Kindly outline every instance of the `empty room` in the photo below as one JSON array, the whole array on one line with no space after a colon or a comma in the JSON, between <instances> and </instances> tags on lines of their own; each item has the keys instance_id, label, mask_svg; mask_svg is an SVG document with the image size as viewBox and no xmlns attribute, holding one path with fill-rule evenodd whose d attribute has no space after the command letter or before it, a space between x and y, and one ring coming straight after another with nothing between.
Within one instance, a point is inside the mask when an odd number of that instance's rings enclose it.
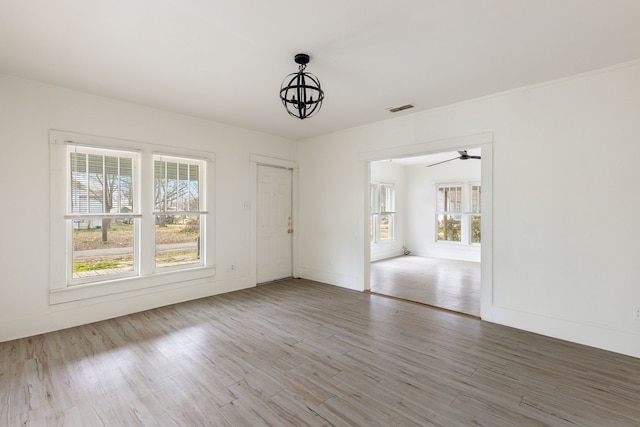
<instances>
[{"instance_id":1,"label":"empty room","mask_svg":"<svg viewBox=\"0 0 640 427\"><path fill-rule=\"evenodd\" d=\"M395 2L347 1L174 1L0 0L0 179L3 184L0 254L0 426L261 426L530 426L640 426L640 227L634 223L640 196L629 186L640 181L640 2L633 0L402 0Z\"/></svg>"}]
</instances>

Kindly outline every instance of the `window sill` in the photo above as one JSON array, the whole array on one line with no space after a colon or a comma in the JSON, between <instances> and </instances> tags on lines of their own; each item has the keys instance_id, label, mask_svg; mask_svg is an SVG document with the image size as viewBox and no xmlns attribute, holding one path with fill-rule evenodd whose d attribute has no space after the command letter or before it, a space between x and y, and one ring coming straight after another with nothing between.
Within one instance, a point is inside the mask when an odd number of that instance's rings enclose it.
<instances>
[{"instance_id":1,"label":"window sill","mask_svg":"<svg viewBox=\"0 0 640 427\"><path fill-rule=\"evenodd\" d=\"M145 289L169 285L178 286L190 281L201 279L211 278L215 276L215 267L197 267L184 270L162 272L147 276L123 277L97 282L82 284L72 285L62 288L50 290L49 299L49 304L53 305L123 293Z\"/></svg>"},{"instance_id":2,"label":"window sill","mask_svg":"<svg viewBox=\"0 0 640 427\"><path fill-rule=\"evenodd\" d=\"M452 248L461 249L476 250L480 250L481 246L481 244L474 243L468 244L460 242L448 241L437 241L436 240L435 245L448 246Z\"/></svg>"}]
</instances>

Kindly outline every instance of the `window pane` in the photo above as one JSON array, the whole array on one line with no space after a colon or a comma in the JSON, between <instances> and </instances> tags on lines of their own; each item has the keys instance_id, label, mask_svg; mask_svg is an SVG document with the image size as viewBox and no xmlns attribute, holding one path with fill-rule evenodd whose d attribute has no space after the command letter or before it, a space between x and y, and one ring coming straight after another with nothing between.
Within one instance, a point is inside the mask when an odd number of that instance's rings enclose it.
<instances>
[{"instance_id":1,"label":"window pane","mask_svg":"<svg viewBox=\"0 0 640 427\"><path fill-rule=\"evenodd\" d=\"M178 164L174 162L166 162L166 180L165 203L166 211L177 211L177 169Z\"/></svg>"},{"instance_id":2,"label":"window pane","mask_svg":"<svg viewBox=\"0 0 640 427\"><path fill-rule=\"evenodd\" d=\"M394 188L392 185L384 184L380 184L380 212L395 212L395 199Z\"/></svg>"},{"instance_id":3,"label":"window pane","mask_svg":"<svg viewBox=\"0 0 640 427\"><path fill-rule=\"evenodd\" d=\"M71 184L70 211L73 213L85 213L89 211L88 204L89 206L88 187L87 155L83 153L77 153L71 152L70 155L71 177Z\"/></svg>"},{"instance_id":4,"label":"window pane","mask_svg":"<svg viewBox=\"0 0 640 427\"><path fill-rule=\"evenodd\" d=\"M103 185L104 179L103 156L89 154L88 159L88 166L89 170L88 181L89 213L107 213L104 202L104 192Z\"/></svg>"},{"instance_id":5,"label":"window pane","mask_svg":"<svg viewBox=\"0 0 640 427\"><path fill-rule=\"evenodd\" d=\"M198 165L190 164L189 167L189 206L188 210L192 211L196 211L200 210L199 192L200 188L200 176L199 171L200 169Z\"/></svg>"},{"instance_id":6,"label":"window pane","mask_svg":"<svg viewBox=\"0 0 640 427\"><path fill-rule=\"evenodd\" d=\"M122 157L110 155L90 154L83 153L78 150L70 153L70 166L71 174L69 212L74 213L124 213L133 211L133 159L129 157Z\"/></svg>"},{"instance_id":7,"label":"window pane","mask_svg":"<svg viewBox=\"0 0 640 427\"><path fill-rule=\"evenodd\" d=\"M379 217L379 225L380 241L390 241L394 240L394 214L380 214Z\"/></svg>"},{"instance_id":8,"label":"window pane","mask_svg":"<svg viewBox=\"0 0 640 427\"><path fill-rule=\"evenodd\" d=\"M472 210L470 210L474 213L480 213L481 211L481 186L477 185L475 185L471 187L472 192L471 197L472 195Z\"/></svg>"},{"instance_id":9,"label":"window pane","mask_svg":"<svg viewBox=\"0 0 640 427\"><path fill-rule=\"evenodd\" d=\"M473 215L475 216L471 216L471 243L481 243L481 216L477 215Z\"/></svg>"},{"instance_id":10,"label":"window pane","mask_svg":"<svg viewBox=\"0 0 640 427\"><path fill-rule=\"evenodd\" d=\"M105 276L125 273L134 271L134 251L135 221L131 219L112 219L100 218L93 220L74 220L72 237L73 243L73 255L72 264L73 270L72 279L79 279L100 276Z\"/></svg>"},{"instance_id":11,"label":"window pane","mask_svg":"<svg viewBox=\"0 0 640 427\"><path fill-rule=\"evenodd\" d=\"M437 215L438 227L438 240L447 241L452 241L461 242L461 215L446 215L440 214Z\"/></svg>"},{"instance_id":12,"label":"window pane","mask_svg":"<svg viewBox=\"0 0 640 427\"><path fill-rule=\"evenodd\" d=\"M133 212L134 208L133 193L133 163L131 158L119 158L119 179L116 197L117 203L117 208L119 213L124 213Z\"/></svg>"},{"instance_id":13,"label":"window pane","mask_svg":"<svg viewBox=\"0 0 640 427\"><path fill-rule=\"evenodd\" d=\"M438 190L438 210L442 212L462 212L462 187L440 187Z\"/></svg>"},{"instance_id":14,"label":"window pane","mask_svg":"<svg viewBox=\"0 0 640 427\"><path fill-rule=\"evenodd\" d=\"M192 163L175 161L154 160L154 208L156 212L186 212L190 211L194 212L200 210L200 166Z\"/></svg>"},{"instance_id":15,"label":"window pane","mask_svg":"<svg viewBox=\"0 0 640 427\"><path fill-rule=\"evenodd\" d=\"M441 212L462 212L462 187L458 186L456 187L439 187L437 195L437 210Z\"/></svg>"},{"instance_id":16,"label":"window pane","mask_svg":"<svg viewBox=\"0 0 640 427\"><path fill-rule=\"evenodd\" d=\"M156 247L156 267L160 268L180 265L195 264L200 264L200 230L201 216L167 215L158 215L156 218L156 231L155 235Z\"/></svg>"},{"instance_id":17,"label":"window pane","mask_svg":"<svg viewBox=\"0 0 640 427\"><path fill-rule=\"evenodd\" d=\"M156 160L154 162L154 207L155 211L162 212L166 211L164 203L166 199L165 195L166 185L166 164L164 161Z\"/></svg>"}]
</instances>

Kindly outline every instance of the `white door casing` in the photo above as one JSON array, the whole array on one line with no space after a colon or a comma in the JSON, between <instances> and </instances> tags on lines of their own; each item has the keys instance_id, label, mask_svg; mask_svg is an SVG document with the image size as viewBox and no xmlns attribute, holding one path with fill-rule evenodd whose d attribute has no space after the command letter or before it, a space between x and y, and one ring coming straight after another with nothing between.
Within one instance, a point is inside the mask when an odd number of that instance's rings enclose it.
<instances>
[{"instance_id":1,"label":"white door casing","mask_svg":"<svg viewBox=\"0 0 640 427\"><path fill-rule=\"evenodd\" d=\"M292 276L292 235L293 231L292 212L292 173L290 169L258 165L257 181L257 283L263 283Z\"/></svg>"}]
</instances>

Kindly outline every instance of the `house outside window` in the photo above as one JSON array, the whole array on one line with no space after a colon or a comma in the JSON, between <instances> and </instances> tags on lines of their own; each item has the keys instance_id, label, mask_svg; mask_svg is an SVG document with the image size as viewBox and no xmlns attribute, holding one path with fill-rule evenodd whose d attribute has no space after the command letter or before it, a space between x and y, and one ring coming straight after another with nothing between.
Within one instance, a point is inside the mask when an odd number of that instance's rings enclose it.
<instances>
[{"instance_id":1,"label":"house outside window","mask_svg":"<svg viewBox=\"0 0 640 427\"><path fill-rule=\"evenodd\" d=\"M435 217L436 231L436 241L443 242L452 242L464 244L481 244L481 185L474 183L453 183L451 184L438 184L436 193L437 197Z\"/></svg>"}]
</instances>

